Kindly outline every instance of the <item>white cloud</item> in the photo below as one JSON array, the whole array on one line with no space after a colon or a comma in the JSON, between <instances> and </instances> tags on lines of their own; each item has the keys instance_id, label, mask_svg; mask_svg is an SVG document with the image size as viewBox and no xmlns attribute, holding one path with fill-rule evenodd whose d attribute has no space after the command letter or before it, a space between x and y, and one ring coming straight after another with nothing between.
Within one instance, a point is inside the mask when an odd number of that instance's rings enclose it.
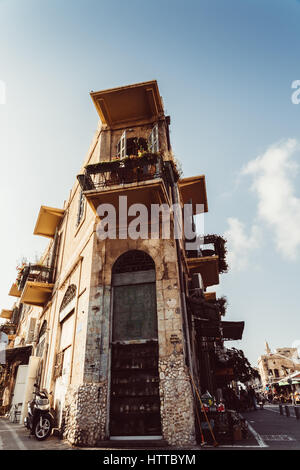
<instances>
[{"instance_id":1,"label":"white cloud","mask_svg":"<svg viewBox=\"0 0 300 470\"><path fill-rule=\"evenodd\" d=\"M260 235L259 228L255 225L253 225L249 233L246 232L245 225L240 221L236 218L228 218L227 220L229 227L223 236L227 239L228 249L228 253L227 257L230 269L238 271L245 269L248 265L250 256L254 249L258 246L260 239Z\"/></svg>"},{"instance_id":2,"label":"white cloud","mask_svg":"<svg viewBox=\"0 0 300 470\"><path fill-rule=\"evenodd\" d=\"M293 139L289 139L269 147L264 154L249 162L241 173L245 175L250 175L253 177L252 188L258 199L257 214L260 220L272 229L277 251L291 259L296 256L300 245L300 198L296 197L293 180L299 165L291 159L294 154L299 148L299 143Z\"/></svg>"}]
</instances>

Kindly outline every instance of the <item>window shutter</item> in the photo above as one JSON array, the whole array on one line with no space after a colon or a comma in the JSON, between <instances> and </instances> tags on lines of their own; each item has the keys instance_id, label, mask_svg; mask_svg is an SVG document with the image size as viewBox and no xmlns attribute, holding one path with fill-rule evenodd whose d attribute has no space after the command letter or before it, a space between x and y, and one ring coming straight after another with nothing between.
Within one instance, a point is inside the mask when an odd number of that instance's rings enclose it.
<instances>
[{"instance_id":1,"label":"window shutter","mask_svg":"<svg viewBox=\"0 0 300 470\"><path fill-rule=\"evenodd\" d=\"M78 206L77 219L76 226L78 226L83 216L84 210L84 197L83 192L81 189L78 202Z\"/></svg>"},{"instance_id":2,"label":"window shutter","mask_svg":"<svg viewBox=\"0 0 300 470\"><path fill-rule=\"evenodd\" d=\"M29 327L27 332L26 343L27 344L29 344L33 342L35 330L36 318L30 318Z\"/></svg>"},{"instance_id":3,"label":"window shutter","mask_svg":"<svg viewBox=\"0 0 300 470\"><path fill-rule=\"evenodd\" d=\"M153 128L148 139L148 145L149 151L153 153L157 153L159 150L159 146L158 129L158 125L156 124Z\"/></svg>"},{"instance_id":4,"label":"window shutter","mask_svg":"<svg viewBox=\"0 0 300 470\"><path fill-rule=\"evenodd\" d=\"M63 365L64 353L65 352L61 351L60 352L56 354L54 370L54 379L55 379L61 376L62 374Z\"/></svg>"},{"instance_id":5,"label":"window shutter","mask_svg":"<svg viewBox=\"0 0 300 470\"><path fill-rule=\"evenodd\" d=\"M121 159L126 157L127 151L127 150L126 131L124 131L119 142L117 146L117 157Z\"/></svg>"}]
</instances>

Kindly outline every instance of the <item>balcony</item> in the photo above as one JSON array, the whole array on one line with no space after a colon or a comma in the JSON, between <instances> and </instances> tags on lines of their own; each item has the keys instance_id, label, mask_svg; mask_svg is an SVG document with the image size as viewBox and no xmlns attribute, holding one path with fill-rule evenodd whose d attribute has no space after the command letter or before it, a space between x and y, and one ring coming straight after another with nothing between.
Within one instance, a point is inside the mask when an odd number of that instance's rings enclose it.
<instances>
[{"instance_id":1,"label":"balcony","mask_svg":"<svg viewBox=\"0 0 300 470\"><path fill-rule=\"evenodd\" d=\"M207 287L219 284L219 261L218 256L203 256L200 252L200 256L196 257L188 258L186 260L189 272L190 275L197 274L201 274L202 279L204 287L207 288Z\"/></svg>"},{"instance_id":2,"label":"balcony","mask_svg":"<svg viewBox=\"0 0 300 470\"><path fill-rule=\"evenodd\" d=\"M10 337L9 339L13 339L12 337L15 336L16 330L16 325L10 321L0 325L0 331L4 332L6 334Z\"/></svg>"},{"instance_id":3,"label":"balcony","mask_svg":"<svg viewBox=\"0 0 300 470\"><path fill-rule=\"evenodd\" d=\"M11 287L8 295L13 297L17 297L20 298L21 296L21 292L19 290L17 283L13 283Z\"/></svg>"},{"instance_id":4,"label":"balcony","mask_svg":"<svg viewBox=\"0 0 300 470\"><path fill-rule=\"evenodd\" d=\"M45 206L41 206L35 228L33 234L43 236L49 238L54 238L56 230L62 219L64 214L64 210Z\"/></svg>"},{"instance_id":5,"label":"balcony","mask_svg":"<svg viewBox=\"0 0 300 470\"><path fill-rule=\"evenodd\" d=\"M224 296L217 299L215 292L211 293L206 293L199 289L192 289L187 298L190 310L195 318L216 321L221 319L221 316L224 316L226 312L227 300Z\"/></svg>"},{"instance_id":6,"label":"balcony","mask_svg":"<svg viewBox=\"0 0 300 470\"><path fill-rule=\"evenodd\" d=\"M226 246L226 240L222 236L216 235L204 235L204 245L210 244L214 246L210 249L201 249L202 255L205 256L218 256L219 264L219 273L226 273L228 270L228 265L226 259L226 255L227 251Z\"/></svg>"},{"instance_id":7,"label":"balcony","mask_svg":"<svg viewBox=\"0 0 300 470\"><path fill-rule=\"evenodd\" d=\"M114 206L118 214L119 200L119 196L127 196L127 206L137 203L143 204L148 208L153 204L169 203L168 190L169 185L168 170L163 159L160 154L146 152L141 156L134 156L121 159L117 159L107 162L104 161L86 166L84 174L77 176L79 182L83 192L88 202L95 213L97 213L97 209L100 204L110 204ZM175 165L173 165L173 170L176 170Z\"/></svg>"},{"instance_id":8,"label":"balcony","mask_svg":"<svg viewBox=\"0 0 300 470\"><path fill-rule=\"evenodd\" d=\"M0 318L6 319L9 320L11 319L13 314L13 310L2 309L0 314Z\"/></svg>"},{"instance_id":9,"label":"balcony","mask_svg":"<svg viewBox=\"0 0 300 470\"><path fill-rule=\"evenodd\" d=\"M227 251L226 246L226 241L223 237L216 235L205 235L203 239L203 244L201 248L190 250L186 250L186 254L187 258L192 258L218 256L218 267L219 273L226 273L228 270L228 265L226 259L226 255ZM203 245L212 245L211 248L203 248Z\"/></svg>"},{"instance_id":10,"label":"balcony","mask_svg":"<svg viewBox=\"0 0 300 470\"><path fill-rule=\"evenodd\" d=\"M23 267L21 271L17 280L17 285L19 290L21 294L20 302L26 304L36 306L43 306L49 299L51 295L54 284L52 283L53 279L53 270L47 266L37 265L30 265L30 264Z\"/></svg>"}]
</instances>

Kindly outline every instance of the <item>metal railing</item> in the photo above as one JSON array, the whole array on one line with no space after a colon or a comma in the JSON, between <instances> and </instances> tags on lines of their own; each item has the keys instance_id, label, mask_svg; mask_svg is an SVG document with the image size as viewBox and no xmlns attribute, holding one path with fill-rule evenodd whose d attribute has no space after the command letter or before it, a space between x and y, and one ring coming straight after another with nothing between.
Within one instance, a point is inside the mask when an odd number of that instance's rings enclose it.
<instances>
[{"instance_id":1,"label":"metal railing","mask_svg":"<svg viewBox=\"0 0 300 470\"><path fill-rule=\"evenodd\" d=\"M19 291L23 290L27 281L33 282L48 283L52 283L53 279L53 269L46 266L40 265L34 265L28 264L30 265L25 266L21 277L17 282L18 287Z\"/></svg>"},{"instance_id":2,"label":"metal railing","mask_svg":"<svg viewBox=\"0 0 300 470\"><path fill-rule=\"evenodd\" d=\"M153 153L148 153L140 157L127 158L94 164L86 166L85 173L77 176L77 178L83 191L96 190L100 190L110 186L136 183L161 177L165 179L165 174L164 163L161 155Z\"/></svg>"},{"instance_id":3,"label":"metal railing","mask_svg":"<svg viewBox=\"0 0 300 470\"><path fill-rule=\"evenodd\" d=\"M186 250L186 254L187 258L194 258L214 256L219 256L219 272L222 273L227 272L228 268L226 257L227 250L226 249L226 240L223 239L223 237L216 235L205 235L203 238L203 244L201 248L199 245L198 249L190 250ZM203 248L204 245L211 245L211 248ZM197 240L195 239L188 242Z\"/></svg>"}]
</instances>

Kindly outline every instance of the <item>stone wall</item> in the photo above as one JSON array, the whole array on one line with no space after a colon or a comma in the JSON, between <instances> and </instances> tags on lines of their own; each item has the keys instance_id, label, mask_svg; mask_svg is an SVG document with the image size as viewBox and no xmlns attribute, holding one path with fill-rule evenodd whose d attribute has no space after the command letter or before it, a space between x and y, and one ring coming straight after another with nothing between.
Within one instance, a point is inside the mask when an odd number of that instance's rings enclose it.
<instances>
[{"instance_id":1,"label":"stone wall","mask_svg":"<svg viewBox=\"0 0 300 470\"><path fill-rule=\"evenodd\" d=\"M71 444L79 446L96 446L98 442L105 439L106 431L106 421L107 383L84 384L76 387L70 385L66 393L65 406L63 413L63 420L61 429L63 438L68 440Z\"/></svg>"},{"instance_id":2,"label":"stone wall","mask_svg":"<svg viewBox=\"0 0 300 470\"><path fill-rule=\"evenodd\" d=\"M159 362L160 389L161 405L161 411L162 431L163 437L171 446L178 446L193 445L196 443L195 438L194 416L192 391L187 368L184 363L182 354L179 355L175 352L172 356L160 357Z\"/></svg>"}]
</instances>

